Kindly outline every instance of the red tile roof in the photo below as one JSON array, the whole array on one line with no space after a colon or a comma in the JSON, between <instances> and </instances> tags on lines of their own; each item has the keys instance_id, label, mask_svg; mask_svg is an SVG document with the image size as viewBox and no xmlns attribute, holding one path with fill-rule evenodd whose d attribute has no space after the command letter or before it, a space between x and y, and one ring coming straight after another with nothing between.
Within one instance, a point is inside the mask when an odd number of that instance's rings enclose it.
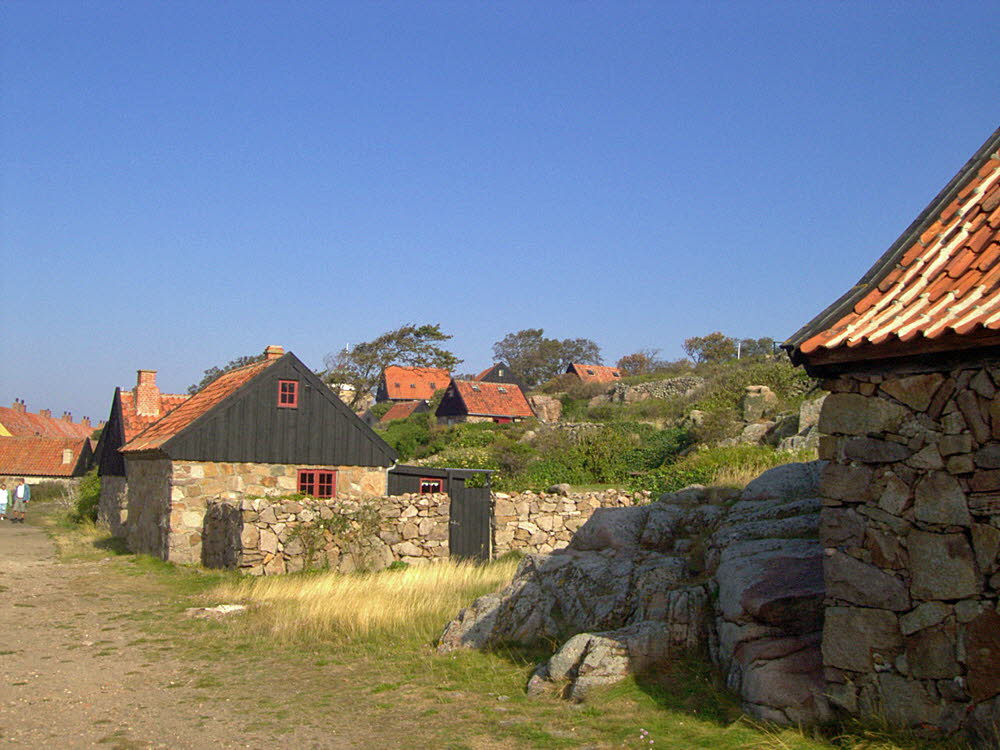
<instances>
[{"instance_id":1,"label":"red tile roof","mask_svg":"<svg viewBox=\"0 0 1000 750\"><path fill-rule=\"evenodd\" d=\"M426 403L418 400L419 401L397 402L380 418L379 422L383 424L396 420L408 418L420 407Z\"/></svg>"},{"instance_id":2,"label":"red tile roof","mask_svg":"<svg viewBox=\"0 0 1000 750\"><path fill-rule=\"evenodd\" d=\"M37 476L68 477L75 475L83 451L90 451L89 439L46 437L1 437L0 442L0 474L18 477ZM70 450L68 463L63 461L64 450Z\"/></svg>"},{"instance_id":3,"label":"red tile roof","mask_svg":"<svg viewBox=\"0 0 1000 750\"><path fill-rule=\"evenodd\" d=\"M453 382L459 395L464 403L468 414L472 416L506 417L515 418L529 418L535 415L520 388L510 384L454 380Z\"/></svg>"},{"instance_id":4,"label":"red tile roof","mask_svg":"<svg viewBox=\"0 0 1000 750\"><path fill-rule=\"evenodd\" d=\"M572 373L577 375L583 382L604 383L617 381L622 377L619 369L614 367L574 363L567 368L567 373Z\"/></svg>"},{"instance_id":5,"label":"red tile roof","mask_svg":"<svg viewBox=\"0 0 1000 750\"><path fill-rule=\"evenodd\" d=\"M933 341L1000 331L1000 138L999 129L976 154L858 284L785 343L796 361L837 357L842 360L878 357L886 344L898 347L912 341L911 351L930 346Z\"/></svg>"},{"instance_id":6,"label":"red tile roof","mask_svg":"<svg viewBox=\"0 0 1000 750\"><path fill-rule=\"evenodd\" d=\"M383 376L389 400L427 400L432 398L435 391L446 388L450 380L450 373L446 369L417 367L391 366L384 369Z\"/></svg>"},{"instance_id":7,"label":"red tile roof","mask_svg":"<svg viewBox=\"0 0 1000 750\"><path fill-rule=\"evenodd\" d=\"M479 373L480 374L475 375L473 379L477 381L481 381L485 377L497 366L495 365L491 365Z\"/></svg>"},{"instance_id":8,"label":"red tile roof","mask_svg":"<svg viewBox=\"0 0 1000 750\"><path fill-rule=\"evenodd\" d=\"M91 436L95 427L72 422L62 418L46 417L39 414L24 412L8 407L0 407L0 422L12 436L27 437L33 436L50 437L82 438Z\"/></svg>"},{"instance_id":9,"label":"red tile roof","mask_svg":"<svg viewBox=\"0 0 1000 750\"><path fill-rule=\"evenodd\" d=\"M159 394L160 406L158 415L144 415L136 413L134 391L121 389L120 393L125 440L127 442L191 397L186 394Z\"/></svg>"},{"instance_id":10,"label":"red tile roof","mask_svg":"<svg viewBox=\"0 0 1000 750\"><path fill-rule=\"evenodd\" d=\"M122 447L121 452L136 452L156 449L264 370L278 359L259 361L247 366L224 373L150 426Z\"/></svg>"}]
</instances>

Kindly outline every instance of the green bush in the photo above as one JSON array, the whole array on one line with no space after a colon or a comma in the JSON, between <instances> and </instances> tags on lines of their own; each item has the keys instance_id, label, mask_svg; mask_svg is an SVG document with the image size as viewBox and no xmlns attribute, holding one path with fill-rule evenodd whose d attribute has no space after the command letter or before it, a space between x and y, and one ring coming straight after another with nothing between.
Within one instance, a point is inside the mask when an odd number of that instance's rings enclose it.
<instances>
[{"instance_id":1,"label":"green bush","mask_svg":"<svg viewBox=\"0 0 1000 750\"><path fill-rule=\"evenodd\" d=\"M796 461L807 461L815 458L814 452L808 449L793 452L779 451L769 446L743 444L734 446L706 448L689 454L672 463L631 479L628 487L633 490L649 490L654 493L673 492L694 484L715 485L721 474L741 475L748 480L775 466Z\"/></svg>"},{"instance_id":2,"label":"green bush","mask_svg":"<svg viewBox=\"0 0 1000 750\"><path fill-rule=\"evenodd\" d=\"M97 473L97 468L95 467L79 479L78 490L78 495L75 505L75 520L79 522L86 521L97 522L101 480Z\"/></svg>"}]
</instances>

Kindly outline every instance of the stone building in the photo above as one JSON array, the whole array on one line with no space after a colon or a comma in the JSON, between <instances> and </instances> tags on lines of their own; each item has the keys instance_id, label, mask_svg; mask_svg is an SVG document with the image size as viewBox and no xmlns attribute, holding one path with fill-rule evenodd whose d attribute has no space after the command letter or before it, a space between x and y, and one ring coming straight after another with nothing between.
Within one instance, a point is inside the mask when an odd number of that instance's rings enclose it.
<instances>
[{"instance_id":1,"label":"stone building","mask_svg":"<svg viewBox=\"0 0 1000 750\"><path fill-rule=\"evenodd\" d=\"M127 442L189 398L188 394L167 394L160 391L156 381L157 370L144 369L137 371L136 385L131 389L115 388L109 418L103 429L97 455L98 473L101 478L101 491L98 510L98 520L107 525L113 535L123 536L127 517L126 500L127 481L125 459L119 451Z\"/></svg>"},{"instance_id":2,"label":"stone building","mask_svg":"<svg viewBox=\"0 0 1000 750\"><path fill-rule=\"evenodd\" d=\"M820 418L820 456L829 461L821 482L823 505L821 522L826 600L822 652L829 697L849 714L882 713L895 724L944 733L966 728L983 741L1000 722L1000 299L1000 133L998 129L858 283L792 337L784 348L829 390Z\"/></svg>"},{"instance_id":3,"label":"stone building","mask_svg":"<svg viewBox=\"0 0 1000 750\"><path fill-rule=\"evenodd\" d=\"M291 353L271 345L262 360L223 374L122 446L128 479L126 536L130 549L178 562L200 562L206 507L213 500L241 498L244 494L266 497L298 492L317 498L334 498L355 495L385 495L388 469L396 460L396 453L351 411L316 375Z\"/></svg>"}]
</instances>

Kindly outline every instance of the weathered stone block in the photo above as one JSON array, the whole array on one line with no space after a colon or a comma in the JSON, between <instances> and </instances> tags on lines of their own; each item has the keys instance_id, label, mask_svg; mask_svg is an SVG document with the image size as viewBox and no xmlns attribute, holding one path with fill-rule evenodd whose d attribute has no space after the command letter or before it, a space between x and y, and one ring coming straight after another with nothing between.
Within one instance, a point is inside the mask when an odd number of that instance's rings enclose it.
<instances>
[{"instance_id":1,"label":"weathered stone block","mask_svg":"<svg viewBox=\"0 0 1000 750\"><path fill-rule=\"evenodd\" d=\"M940 602L925 602L900 617L900 628L903 635L909 635L942 622L952 613L952 607Z\"/></svg>"},{"instance_id":2,"label":"weathered stone block","mask_svg":"<svg viewBox=\"0 0 1000 750\"><path fill-rule=\"evenodd\" d=\"M938 524L967 526L972 522L968 509L966 495L955 478L945 472L935 472L928 475L918 482L915 488L914 514L917 520Z\"/></svg>"},{"instance_id":3,"label":"weathered stone block","mask_svg":"<svg viewBox=\"0 0 1000 750\"><path fill-rule=\"evenodd\" d=\"M991 525L983 524L972 524L972 540L977 566L983 574L990 575L996 571L1000 549L1000 530Z\"/></svg>"},{"instance_id":4,"label":"weathered stone block","mask_svg":"<svg viewBox=\"0 0 1000 750\"><path fill-rule=\"evenodd\" d=\"M911 593L915 598L929 600L961 599L973 596L979 592L980 584L970 546L962 534L937 534L913 530L907 538L912 578Z\"/></svg>"},{"instance_id":5,"label":"weathered stone block","mask_svg":"<svg viewBox=\"0 0 1000 750\"><path fill-rule=\"evenodd\" d=\"M910 609L910 599L906 585L903 581L873 566L862 562L840 551L835 551L824 558L824 576L828 596L854 604L897 611L904 611Z\"/></svg>"},{"instance_id":6,"label":"weathered stone block","mask_svg":"<svg viewBox=\"0 0 1000 750\"><path fill-rule=\"evenodd\" d=\"M966 648L967 684L969 692L975 702L980 702L1000 694L1000 615L990 609L966 625L965 636Z\"/></svg>"},{"instance_id":7,"label":"weathered stone block","mask_svg":"<svg viewBox=\"0 0 1000 750\"><path fill-rule=\"evenodd\" d=\"M879 498L879 508L893 515L901 515L909 505L911 494L910 486L890 471L884 478L884 488Z\"/></svg>"},{"instance_id":8,"label":"weathered stone block","mask_svg":"<svg viewBox=\"0 0 1000 750\"><path fill-rule=\"evenodd\" d=\"M863 544L867 522L865 518L850 508L827 508L822 511L820 521L820 542L825 547L857 547Z\"/></svg>"},{"instance_id":9,"label":"weathered stone block","mask_svg":"<svg viewBox=\"0 0 1000 750\"><path fill-rule=\"evenodd\" d=\"M962 390L956 397L956 402L976 442L981 443L987 442L991 436L991 429L988 423L988 415L984 415L978 396L972 390Z\"/></svg>"},{"instance_id":10,"label":"weathered stone block","mask_svg":"<svg viewBox=\"0 0 1000 750\"><path fill-rule=\"evenodd\" d=\"M939 470L943 468L944 464L941 454L936 445L932 444L926 446L910 457L907 461L907 465L915 469L922 470Z\"/></svg>"},{"instance_id":11,"label":"weathered stone block","mask_svg":"<svg viewBox=\"0 0 1000 750\"><path fill-rule=\"evenodd\" d=\"M859 502L869 499L873 473L871 468L863 466L854 466L835 463L828 463L822 471L820 483L820 491L823 497Z\"/></svg>"},{"instance_id":12,"label":"weathered stone block","mask_svg":"<svg viewBox=\"0 0 1000 750\"><path fill-rule=\"evenodd\" d=\"M895 432L909 412L903 407L889 402L883 399L848 393L833 393L826 398L823 405L818 426L820 431L827 434L857 435L862 436L874 433Z\"/></svg>"},{"instance_id":13,"label":"weathered stone block","mask_svg":"<svg viewBox=\"0 0 1000 750\"><path fill-rule=\"evenodd\" d=\"M923 679L948 679L960 675L962 671L956 657L956 627L953 620L918 631L918 632L905 638L907 661L911 676Z\"/></svg>"},{"instance_id":14,"label":"weathered stone block","mask_svg":"<svg viewBox=\"0 0 1000 750\"><path fill-rule=\"evenodd\" d=\"M906 445L890 441L867 437L855 437L844 441L843 446L844 455L847 459L871 463L892 463L905 460L911 456L912 452Z\"/></svg>"},{"instance_id":15,"label":"weathered stone block","mask_svg":"<svg viewBox=\"0 0 1000 750\"><path fill-rule=\"evenodd\" d=\"M916 411L926 411L930 405L934 395L944 380L944 375L935 373L888 379L881 384L881 390Z\"/></svg>"},{"instance_id":16,"label":"weathered stone block","mask_svg":"<svg viewBox=\"0 0 1000 750\"><path fill-rule=\"evenodd\" d=\"M823 632L822 651L825 665L857 672L871 672L874 666L873 655L878 654L881 660L889 660L902 650L903 643L896 615L889 611L878 609L836 606L826 608Z\"/></svg>"},{"instance_id":17,"label":"weathered stone block","mask_svg":"<svg viewBox=\"0 0 1000 750\"><path fill-rule=\"evenodd\" d=\"M882 568L887 568L895 570L903 570L907 564L907 555L896 535L871 528L865 534L864 548L870 553L872 564Z\"/></svg>"}]
</instances>

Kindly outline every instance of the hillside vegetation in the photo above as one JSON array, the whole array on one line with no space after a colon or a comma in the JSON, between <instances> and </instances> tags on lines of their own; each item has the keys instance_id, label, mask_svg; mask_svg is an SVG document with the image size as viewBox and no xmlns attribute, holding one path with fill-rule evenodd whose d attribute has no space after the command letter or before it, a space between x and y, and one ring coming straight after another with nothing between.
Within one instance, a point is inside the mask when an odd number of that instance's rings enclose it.
<instances>
[{"instance_id":1,"label":"hillside vegetation","mask_svg":"<svg viewBox=\"0 0 1000 750\"><path fill-rule=\"evenodd\" d=\"M559 399L564 414L559 425L548 425L532 420L515 424L474 423L445 427L436 425L433 414L437 404L432 402L430 412L395 421L380 429L382 436L399 452L402 461L432 466L497 470L493 485L500 490L543 489L560 482L575 485L615 485L633 489L671 491L693 483L720 482L737 485L772 465L815 457L813 451L782 452L769 445L730 444L744 426L739 414L739 403L749 385L767 385L778 398L778 413L795 413L815 383L783 358L759 357L694 365L689 362L671 363L654 372L623 379L623 385L694 376L705 382L687 394L625 403L608 399L612 386L579 383L573 376L559 376L542 385L538 391Z\"/></svg>"}]
</instances>

